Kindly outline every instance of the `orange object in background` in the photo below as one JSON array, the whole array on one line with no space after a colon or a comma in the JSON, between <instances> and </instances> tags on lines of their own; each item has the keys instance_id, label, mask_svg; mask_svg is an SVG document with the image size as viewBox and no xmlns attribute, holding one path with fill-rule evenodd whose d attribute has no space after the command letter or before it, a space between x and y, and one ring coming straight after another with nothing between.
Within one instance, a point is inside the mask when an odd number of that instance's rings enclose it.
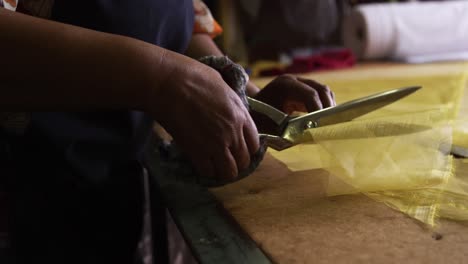
<instances>
[{"instance_id":1,"label":"orange object in background","mask_svg":"<svg viewBox=\"0 0 468 264\"><path fill-rule=\"evenodd\" d=\"M193 34L209 34L211 38L213 38L221 34L223 31L221 27L213 17L210 11L206 5L202 1L198 0L193 1L194 6L195 18L194 29Z\"/></svg>"},{"instance_id":2,"label":"orange object in background","mask_svg":"<svg viewBox=\"0 0 468 264\"><path fill-rule=\"evenodd\" d=\"M289 98L284 104L282 108L285 112L286 113L291 115L292 114L295 112L299 112L306 113L308 112L306 106L302 102L294 100L290 100Z\"/></svg>"}]
</instances>

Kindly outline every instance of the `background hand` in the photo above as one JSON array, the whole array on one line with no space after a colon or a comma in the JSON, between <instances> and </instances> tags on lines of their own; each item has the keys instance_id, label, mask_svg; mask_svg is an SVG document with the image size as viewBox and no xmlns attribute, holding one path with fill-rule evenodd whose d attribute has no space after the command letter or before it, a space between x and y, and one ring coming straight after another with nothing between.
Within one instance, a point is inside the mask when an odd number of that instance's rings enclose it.
<instances>
[{"instance_id":1,"label":"background hand","mask_svg":"<svg viewBox=\"0 0 468 264\"><path fill-rule=\"evenodd\" d=\"M286 113L291 114L296 111L299 112L310 112L337 105L336 104L334 94L328 87L312 80L293 76L294 75L283 75L276 78L261 90L253 97L275 107L276 108ZM276 124L271 120L265 116L256 112L252 112L251 114L258 128L258 131L262 133L272 134L276 134L280 133Z\"/></svg>"},{"instance_id":2,"label":"background hand","mask_svg":"<svg viewBox=\"0 0 468 264\"><path fill-rule=\"evenodd\" d=\"M295 111L304 112L310 112L337 105L335 102L334 94L328 87L317 82L316 81L291 75L283 75L276 78L256 94L255 98L271 105L289 114Z\"/></svg>"}]
</instances>

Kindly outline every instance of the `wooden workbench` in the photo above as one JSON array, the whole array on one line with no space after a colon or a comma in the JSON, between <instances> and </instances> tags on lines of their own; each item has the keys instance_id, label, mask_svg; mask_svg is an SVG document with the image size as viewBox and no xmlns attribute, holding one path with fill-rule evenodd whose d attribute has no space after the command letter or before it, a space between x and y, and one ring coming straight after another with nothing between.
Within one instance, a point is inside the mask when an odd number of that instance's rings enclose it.
<instances>
[{"instance_id":1,"label":"wooden workbench","mask_svg":"<svg viewBox=\"0 0 468 264\"><path fill-rule=\"evenodd\" d=\"M201 263L373 263L466 263L468 259L468 223L441 220L437 228L433 229L407 216L363 195L350 195L327 197L324 192L329 174L323 170L292 172L283 164L266 154L265 159L257 171L246 179L220 188L208 190L195 184L188 184L177 180L170 174L159 173L156 161L150 171L155 172L172 216L194 256ZM456 160L460 173L464 173L468 178L468 160ZM155 155L151 160L155 161Z\"/></svg>"},{"instance_id":2,"label":"wooden workbench","mask_svg":"<svg viewBox=\"0 0 468 264\"><path fill-rule=\"evenodd\" d=\"M267 154L263 162L256 172L244 180L219 188L208 190L195 185L180 184L172 181L170 175L159 176L161 185L173 217L198 260L203 263L403 263L468 263L468 223L441 220L438 226L433 229L381 203L374 201L363 195L350 195L327 197L325 193L329 175L327 171L320 169L297 172L292 171L284 164ZM458 168L457 173L464 173L468 178L468 160L456 160ZM384 67L392 68L393 63Z\"/></svg>"},{"instance_id":3,"label":"wooden workbench","mask_svg":"<svg viewBox=\"0 0 468 264\"><path fill-rule=\"evenodd\" d=\"M349 195L333 197L325 197L325 190L328 174L325 170L307 171L295 173L289 171L286 166L268 155L263 164L254 175L242 181L213 191L226 209L270 258L273 262L282 263L452 263L468 263L468 224L445 221L435 230L431 230L422 224L384 205L362 195ZM468 164L460 162L468 170Z\"/></svg>"}]
</instances>

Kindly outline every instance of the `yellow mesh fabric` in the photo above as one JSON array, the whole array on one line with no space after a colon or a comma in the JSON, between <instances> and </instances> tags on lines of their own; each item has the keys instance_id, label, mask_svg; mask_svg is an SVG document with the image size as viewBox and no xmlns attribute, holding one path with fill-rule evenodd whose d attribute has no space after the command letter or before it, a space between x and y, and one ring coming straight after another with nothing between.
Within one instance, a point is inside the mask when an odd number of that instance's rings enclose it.
<instances>
[{"instance_id":1,"label":"yellow mesh fabric","mask_svg":"<svg viewBox=\"0 0 468 264\"><path fill-rule=\"evenodd\" d=\"M461 173L457 173L457 167L450 153L452 144L468 148L468 128L465 115L468 111L462 102L465 98L466 77L468 72L467 64L459 63L451 64L415 65L357 68L352 70L306 76L331 86L339 103L386 90L408 86L419 85L424 86L419 91L397 102L350 122L308 130L304 135L295 139L300 145L280 152L269 150L272 155L286 164L292 170L301 172L322 167L330 172L328 195L337 195L361 192L430 225L434 225L439 216L459 220L468 220L468 179ZM257 84L261 85L269 80L259 80Z\"/></svg>"}]
</instances>

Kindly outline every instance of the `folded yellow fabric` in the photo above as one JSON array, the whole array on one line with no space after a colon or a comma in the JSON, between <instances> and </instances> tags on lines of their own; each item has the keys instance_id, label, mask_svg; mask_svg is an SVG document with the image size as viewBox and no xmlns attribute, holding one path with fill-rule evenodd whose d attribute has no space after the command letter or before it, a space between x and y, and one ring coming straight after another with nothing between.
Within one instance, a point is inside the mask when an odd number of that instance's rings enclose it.
<instances>
[{"instance_id":1,"label":"folded yellow fabric","mask_svg":"<svg viewBox=\"0 0 468 264\"><path fill-rule=\"evenodd\" d=\"M272 155L283 162L293 171L323 168L331 173L328 189L328 195L337 195L361 192L430 225L434 225L438 217L445 217L460 220L468 220L468 180L462 177L458 177L450 151L452 143L468 147L468 126L463 113L468 113L462 105L468 70L465 64L450 64L395 66L385 69L370 68L345 71L341 77L336 73L307 77L317 79L333 88L339 103L386 90L407 86L420 85L424 88L397 102L350 122L308 130L304 135L295 139L300 145L280 152L270 151Z\"/></svg>"}]
</instances>

